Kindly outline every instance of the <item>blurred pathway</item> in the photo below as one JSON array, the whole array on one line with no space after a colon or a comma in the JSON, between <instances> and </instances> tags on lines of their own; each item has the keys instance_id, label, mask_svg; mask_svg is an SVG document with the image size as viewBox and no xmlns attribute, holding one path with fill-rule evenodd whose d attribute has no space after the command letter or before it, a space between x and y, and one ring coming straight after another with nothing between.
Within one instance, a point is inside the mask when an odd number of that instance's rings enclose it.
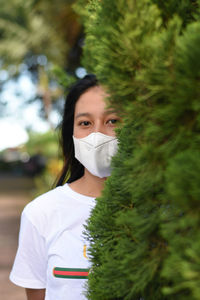
<instances>
[{"instance_id":1,"label":"blurred pathway","mask_svg":"<svg viewBox=\"0 0 200 300\"><path fill-rule=\"evenodd\" d=\"M18 239L18 235L20 220L20 215L23 208L25 204L31 200L29 192L31 191L32 187L32 182L28 179L12 178L2 179L0 176L0 299L13 300L26 300L24 289L16 286L9 281L9 275L15 255L17 247Z\"/></svg>"}]
</instances>

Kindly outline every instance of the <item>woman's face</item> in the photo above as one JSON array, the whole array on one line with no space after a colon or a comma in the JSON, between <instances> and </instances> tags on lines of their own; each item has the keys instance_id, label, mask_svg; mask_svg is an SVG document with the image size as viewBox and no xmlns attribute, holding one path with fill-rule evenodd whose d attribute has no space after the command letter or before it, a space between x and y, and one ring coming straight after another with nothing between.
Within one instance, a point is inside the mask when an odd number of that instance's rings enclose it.
<instances>
[{"instance_id":1,"label":"woman's face","mask_svg":"<svg viewBox=\"0 0 200 300\"><path fill-rule=\"evenodd\" d=\"M96 86L89 89L83 94L80 97L76 103L75 107L74 120L74 131L73 133L76 138L83 138L91 133L96 132L100 132L106 135L115 136L115 130L117 123L120 119L116 112L106 107L105 98L107 95L101 86Z\"/></svg>"}]
</instances>

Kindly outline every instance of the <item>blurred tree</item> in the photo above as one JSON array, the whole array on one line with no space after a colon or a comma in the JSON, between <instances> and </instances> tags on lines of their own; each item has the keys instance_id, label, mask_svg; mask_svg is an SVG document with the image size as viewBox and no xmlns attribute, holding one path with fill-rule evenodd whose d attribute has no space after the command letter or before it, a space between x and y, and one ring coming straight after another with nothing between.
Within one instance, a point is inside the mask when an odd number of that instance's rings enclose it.
<instances>
[{"instance_id":1,"label":"blurred tree","mask_svg":"<svg viewBox=\"0 0 200 300\"><path fill-rule=\"evenodd\" d=\"M58 157L58 134L54 131L49 131L45 133L43 133L29 132L29 139L28 141L24 146L22 150L22 151L26 151L29 155L33 155L36 153L40 153L48 158L55 157L53 158Z\"/></svg>"},{"instance_id":2,"label":"blurred tree","mask_svg":"<svg viewBox=\"0 0 200 300\"><path fill-rule=\"evenodd\" d=\"M8 1L0 0L0 57L1 69L6 70L8 74L7 79L17 76L26 68L31 74L33 79L38 86L39 95L34 98L41 99L44 105L44 116L48 118L53 101L60 98L63 94L63 90L61 86L55 84L55 75L53 79L51 70L53 64L64 70L69 75L65 77L74 76L76 68L79 66L82 46L82 29L78 16L74 11L72 7L74 1L66 0L51 1L43 0L14 0ZM5 81L0 79L0 85L2 86Z\"/></svg>"},{"instance_id":3,"label":"blurred tree","mask_svg":"<svg viewBox=\"0 0 200 300\"><path fill-rule=\"evenodd\" d=\"M74 12L73 5L76 1L74 0L60 0L56 1L42 0L33 0L33 5L36 12L42 14L43 18L47 24L53 24L57 34L59 33L59 38L66 43L67 43L68 47L67 56L65 56L64 66L68 72L73 73L75 69L79 66L82 46L83 33L79 15Z\"/></svg>"},{"instance_id":4,"label":"blurred tree","mask_svg":"<svg viewBox=\"0 0 200 300\"><path fill-rule=\"evenodd\" d=\"M0 25L1 37L0 52L3 65L17 64L21 63L27 57L30 63L35 64L37 63L32 56L33 55L46 54L50 59L55 61L56 57L58 62L64 61L64 57L67 47L57 33L55 27L45 22L43 16L36 12L33 8L33 4L31 0L27 1L20 0L20 1L15 0L5 1L1 0ZM35 60L37 60L36 56Z\"/></svg>"},{"instance_id":5,"label":"blurred tree","mask_svg":"<svg viewBox=\"0 0 200 300\"><path fill-rule=\"evenodd\" d=\"M56 2L52 1L40 0L36 1L32 0L13 0L9 1L0 0L1 9L0 14L0 38L1 42L0 47L0 53L2 62L4 66L19 63L26 59L25 61L29 66L40 63L45 64L45 59L38 58L37 55L45 55L48 60L64 67L67 67L67 55L70 48L74 47L81 30L77 15L74 13L71 5L73 1L64 1L60 0Z\"/></svg>"},{"instance_id":6,"label":"blurred tree","mask_svg":"<svg viewBox=\"0 0 200 300\"><path fill-rule=\"evenodd\" d=\"M41 194L47 191L52 188L60 171L61 171L62 162L59 147L59 140L58 133L54 131L50 131L45 133L41 133L29 132L29 140L26 144L21 150L29 155L31 160L27 162L27 167L28 169L33 160L40 160L43 164L43 172L37 176L37 173L34 180L35 184L36 189L34 192L34 196Z\"/></svg>"}]
</instances>

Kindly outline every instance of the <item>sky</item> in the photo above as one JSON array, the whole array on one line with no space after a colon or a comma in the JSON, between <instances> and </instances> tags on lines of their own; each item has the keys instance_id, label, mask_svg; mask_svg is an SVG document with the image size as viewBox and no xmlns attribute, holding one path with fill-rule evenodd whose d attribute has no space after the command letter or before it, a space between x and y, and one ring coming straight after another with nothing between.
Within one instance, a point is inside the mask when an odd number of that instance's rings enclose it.
<instances>
[{"instance_id":1,"label":"sky","mask_svg":"<svg viewBox=\"0 0 200 300\"><path fill-rule=\"evenodd\" d=\"M7 104L5 111L0 116L0 151L8 147L15 147L24 143L28 140L26 128L30 128L37 132L43 132L48 131L49 127L47 123L39 117L40 104L39 101L36 101L27 105L25 103L35 95L36 91L36 86L32 82L28 74L25 73L20 76L18 80L16 81L11 80L4 84L4 88L1 94L0 93L1 100ZM5 79L7 73L0 73L0 79ZM55 114L51 119L56 119Z\"/></svg>"},{"instance_id":2,"label":"sky","mask_svg":"<svg viewBox=\"0 0 200 300\"><path fill-rule=\"evenodd\" d=\"M6 148L13 147L15 147L21 144L23 144L28 140L28 136L26 132L23 128L23 127L18 124L13 124L12 119L6 119L0 121L0 151Z\"/></svg>"}]
</instances>

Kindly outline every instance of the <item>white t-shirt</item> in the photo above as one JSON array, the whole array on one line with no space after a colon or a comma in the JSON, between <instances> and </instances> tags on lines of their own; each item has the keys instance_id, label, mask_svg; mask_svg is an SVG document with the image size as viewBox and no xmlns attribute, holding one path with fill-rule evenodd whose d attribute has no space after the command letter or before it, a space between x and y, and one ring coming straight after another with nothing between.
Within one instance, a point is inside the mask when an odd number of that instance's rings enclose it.
<instances>
[{"instance_id":1,"label":"white t-shirt","mask_svg":"<svg viewBox=\"0 0 200 300\"><path fill-rule=\"evenodd\" d=\"M19 245L14 264L10 276L10 280L14 283L25 288L46 289L45 300L82 300L87 298L84 295L85 288L84 288L88 274L89 266L90 266L86 251L88 244L83 235L84 227L92 209L95 204L95 199L78 193L72 190L67 183L64 186L58 187L30 202L25 208L22 214L19 238Z\"/></svg>"}]
</instances>

